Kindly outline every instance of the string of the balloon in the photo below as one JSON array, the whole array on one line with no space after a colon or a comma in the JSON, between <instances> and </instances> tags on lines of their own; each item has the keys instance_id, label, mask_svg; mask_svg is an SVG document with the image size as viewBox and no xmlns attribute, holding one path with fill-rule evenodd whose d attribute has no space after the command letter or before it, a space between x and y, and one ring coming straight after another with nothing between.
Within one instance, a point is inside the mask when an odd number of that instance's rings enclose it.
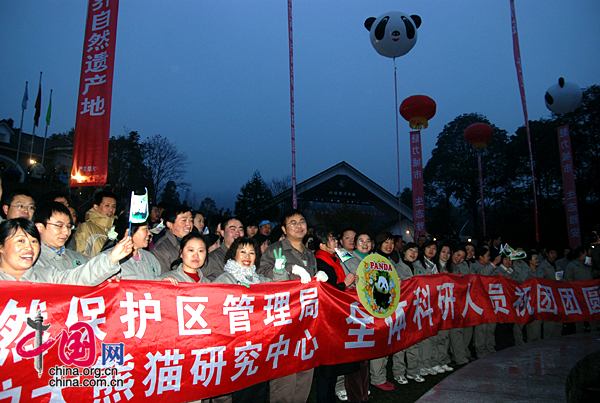
<instances>
[{"instance_id":1,"label":"string of the balloon","mask_svg":"<svg viewBox=\"0 0 600 403\"><path fill-rule=\"evenodd\" d=\"M394 91L395 97L395 105L396 127L397 153L397 160L398 182L398 195L399 201L398 199L399 205L398 203L399 209L399 230L402 231L401 225L402 219L401 206L400 195L401 197L400 176L400 163L399 132L399 121L398 116L399 112L398 107L398 99L397 92L398 94L397 85L397 69L396 65L395 58L393 58L394 66L394 75L395 93Z\"/></svg>"}]
</instances>

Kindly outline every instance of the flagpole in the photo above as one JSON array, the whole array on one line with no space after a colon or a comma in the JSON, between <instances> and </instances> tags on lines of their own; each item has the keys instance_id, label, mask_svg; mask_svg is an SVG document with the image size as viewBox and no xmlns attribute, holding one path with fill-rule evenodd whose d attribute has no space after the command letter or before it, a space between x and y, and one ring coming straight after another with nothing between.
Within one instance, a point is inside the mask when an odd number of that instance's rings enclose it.
<instances>
[{"instance_id":1,"label":"flagpole","mask_svg":"<svg viewBox=\"0 0 600 403\"><path fill-rule=\"evenodd\" d=\"M39 111L41 107L41 88L42 72L40 72L40 76L38 94L35 105L36 111L34 117L34 123L32 133L30 152L29 159L29 164L32 159L32 155L34 142L35 130L36 126L38 126L39 122Z\"/></svg>"},{"instance_id":2,"label":"flagpole","mask_svg":"<svg viewBox=\"0 0 600 403\"><path fill-rule=\"evenodd\" d=\"M295 140L295 126L294 103L294 83L293 60L293 36L292 13L292 0L288 0L288 33L289 55L290 90L290 101L291 123L291 137L292 159L292 200L293 208L297 209L296 178L296 163Z\"/></svg>"},{"instance_id":3,"label":"flagpole","mask_svg":"<svg viewBox=\"0 0 600 403\"><path fill-rule=\"evenodd\" d=\"M36 125L34 120L33 130L32 128L31 143L30 152L29 156L29 160L28 164L30 164L31 159L32 161L33 142L34 144L35 129Z\"/></svg>"},{"instance_id":4,"label":"flagpole","mask_svg":"<svg viewBox=\"0 0 600 403\"><path fill-rule=\"evenodd\" d=\"M22 103L22 113L19 131L18 145L17 148L16 160L17 167L19 164L19 158L20 150L21 138L24 115L25 108L26 110L27 108L28 94L28 81L26 81L26 86L24 95Z\"/></svg>"},{"instance_id":5,"label":"flagpole","mask_svg":"<svg viewBox=\"0 0 600 403\"><path fill-rule=\"evenodd\" d=\"M46 121L45 134L43 146L42 161L41 160L42 167L44 164L45 152L47 135L48 127L50 123L51 112L51 108L52 94L53 90L51 88L50 98L47 115L46 116Z\"/></svg>"}]
</instances>

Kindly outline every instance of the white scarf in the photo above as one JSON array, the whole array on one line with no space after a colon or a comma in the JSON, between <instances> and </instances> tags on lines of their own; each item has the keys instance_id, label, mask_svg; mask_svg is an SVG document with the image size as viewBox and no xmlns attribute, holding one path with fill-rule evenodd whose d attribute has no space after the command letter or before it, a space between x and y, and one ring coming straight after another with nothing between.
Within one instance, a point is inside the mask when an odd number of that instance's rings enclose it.
<instances>
[{"instance_id":1,"label":"white scarf","mask_svg":"<svg viewBox=\"0 0 600 403\"><path fill-rule=\"evenodd\" d=\"M224 271L233 275L236 280L240 283L249 284L255 284L260 283L260 279L256 273L256 269L255 265L248 267L243 266L234 260L230 258L226 263L224 267Z\"/></svg>"}]
</instances>

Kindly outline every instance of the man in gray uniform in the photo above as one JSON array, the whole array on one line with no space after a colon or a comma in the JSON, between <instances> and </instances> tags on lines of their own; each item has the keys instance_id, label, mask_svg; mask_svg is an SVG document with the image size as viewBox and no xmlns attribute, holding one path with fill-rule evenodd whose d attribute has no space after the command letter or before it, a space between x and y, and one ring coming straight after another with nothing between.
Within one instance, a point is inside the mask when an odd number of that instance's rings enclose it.
<instances>
[{"instance_id":1,"label":"man in gray uniform","mask_svg":"<svg viewBox=\"0 0 600 403\"><path fill-rule=\"evenodd\" d=\"M297 265L305 269L311 276L315 276L316 260L312 252L307 249L302 242L303 238L307 233L307 223L302 213L297 210L288 210L281 219L281 226L286 238L269 246L261 258L258 272L269 278L273 278L273 270L284 268L288 271L291 280L301 278L293 273L293 267ZM310 393L313 375L313 369L270 380L270 402L286 403L305 403Z\"/></svg>"},{"instance_id":2,"label":"man in gray uniform","mask_svg":"<svg viewBox=\"0 0 600 403\"><path fill-rule=\"evenodd\" d=\"M186 206L174 206L165 211L164 216L166 224L165 235L161 237L150 251L159 260L161 267L161 272L164 273L171 270L171 265L180 255L180 240L191 231L193 225L191 209Z\"/></svg>"},{"instance_id":3,"label":"man in gray uniform","mask_svg":"<svg viewBox=\"0 0 600 403\"><path fill-rule=\"evenodd\" d=\"M220 234L223 239L220 247L209 254L208 259L208 264L202 268L202 272L205 278L212 281L221 274L224 273L225 255L229 249L234 240L240 237L244 236L244 227L241 221L235 217L229 217L221 221L221 226Z\"/></svg>"},{"instance_id":4,"label":"man in gray uniform","mask_svg":"<svg viewBox=\"0 0 600 403\"><path fill-rule=\"evenodd\" d=\"M65 243L70 237L72 225L70 212L68 208L60 202L52 201L39 206L33 217L33 221L40 234L41 241L40 254L33 267L46 267L50 266L58 269L65 270L73 269L81 266L87 263L90 259L81 253L69 249L65 247Z\"/></svg>"}]
</instances>

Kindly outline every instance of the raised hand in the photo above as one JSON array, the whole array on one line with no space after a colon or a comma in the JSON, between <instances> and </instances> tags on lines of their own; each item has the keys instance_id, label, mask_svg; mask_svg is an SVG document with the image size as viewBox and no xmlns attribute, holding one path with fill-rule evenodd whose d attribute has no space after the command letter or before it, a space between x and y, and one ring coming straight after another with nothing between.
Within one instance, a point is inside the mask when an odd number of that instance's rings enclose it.
<instances>
[{"instance_id":1,"label":"raised hand","mask_svg":"<svg viewBox=\"0 0 600 403\"><path fill-rule=\"evenodd\" d=\"M285 256L283 254L282 248L277 249L279 250L274 250L275 262L274 269L275 271L280 272L284 269L285 269L285 265L287 260Z\"/></svg>"},{"instance_id":2,"label":"raised hand","mask_svg":"<svg viewBox=\"0 0 600 403\"><path fill-rule=\"evenodd\" d=\"M132 253L133 249L133 244L131 239L129 236L129 231L127 228L124 238L119 242L115 246L110 253L110 257L113 262L116 263L127 256Z\"/></svg>"}]
</instances>

